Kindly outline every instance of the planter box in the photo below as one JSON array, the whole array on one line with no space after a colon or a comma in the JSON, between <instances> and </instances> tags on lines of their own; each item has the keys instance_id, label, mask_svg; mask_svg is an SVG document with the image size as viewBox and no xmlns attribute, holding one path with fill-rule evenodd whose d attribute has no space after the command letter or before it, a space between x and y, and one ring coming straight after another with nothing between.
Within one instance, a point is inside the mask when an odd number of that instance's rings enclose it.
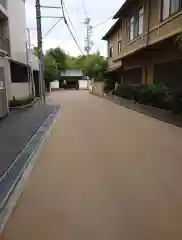
<instances>
[{"instance_id":1,"label":"planter box","mask_svg":"<svg viewBox=\"0 0 182 240\"><path fill-rule=\"evenodd\" d=\"M24 109L33 107L37 102L38 101L33 101L32 103L25 105L14 107L10 107L10 109Z\"/></svg>"}]
</instances>

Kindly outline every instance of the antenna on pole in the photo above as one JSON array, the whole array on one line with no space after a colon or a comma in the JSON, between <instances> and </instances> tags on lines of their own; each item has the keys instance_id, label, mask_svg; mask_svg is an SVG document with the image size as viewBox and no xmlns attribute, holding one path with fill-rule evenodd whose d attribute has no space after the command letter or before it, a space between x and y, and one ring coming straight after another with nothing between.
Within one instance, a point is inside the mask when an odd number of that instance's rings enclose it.
<instances>
[{"instance_id":1,"label":"antenna on pole","mask_svg":"<svg viewBox=\"0 0 182 240\"><path fill-rule=\"evenodd\" d=\"M92 44L91 39L92 31L92 27L90 23L91 19L88 17L86 17L84 23L86 28L86 32L85 43L84 49L88 55L89 53L90 55Z\"/></svg>"},{"instance_id":2,"label":"antenna on pole","mask_svg":"<svg viewBox=\"0 0 182 240\"><path fill-rule=\"evenodd\" d=\"M86 29L86 33L85 42L84 49L86 52L88 56L91 52L92 44L91 39L92 31L92 27L90 23L91 19L88 17L86 17L84 22ZM90 81L89 77L87 77L87 86L89 90Z\"/></svg>"}]
</instances>

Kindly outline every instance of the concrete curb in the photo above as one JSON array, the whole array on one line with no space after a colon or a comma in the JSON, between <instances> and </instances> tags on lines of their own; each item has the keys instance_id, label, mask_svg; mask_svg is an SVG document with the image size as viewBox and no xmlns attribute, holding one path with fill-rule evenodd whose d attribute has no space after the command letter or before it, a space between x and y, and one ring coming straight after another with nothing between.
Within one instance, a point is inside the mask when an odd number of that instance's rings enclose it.
<instances>
[{"instance_id":1,"label":"concrete curb","mask_svg":"<svg viewBox=\"0 0 182 240\"><path fill-rule=\"evenodd\" d=\"M60 113L60 108L55 114L54 118L52 122L48 128L46 130L33 151L24 167L18 176L16 181L12 187L9 191L7 195L7 199L5 199L5 204L3 208L3 210L0 214L0 234L1 234L6 225L6 224L12 213L18 201L21 196L30 177L33 169L37 161L43 146L47 138L50 134L55 123ZM44 125L47 120L54 113L51 113L41 126L36 133L42 128L44 128ZM36 134L32 137L33 138Z\"/></svg>"}]
</instances>

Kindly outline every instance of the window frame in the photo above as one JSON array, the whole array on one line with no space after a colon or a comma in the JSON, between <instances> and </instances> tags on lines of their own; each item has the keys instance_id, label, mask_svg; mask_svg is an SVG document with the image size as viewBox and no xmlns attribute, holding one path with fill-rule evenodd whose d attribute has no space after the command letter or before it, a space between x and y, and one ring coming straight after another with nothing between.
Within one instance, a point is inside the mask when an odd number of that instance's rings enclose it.
<instances>
[{"instance_id":1,"label":"window frame","mask_svg":"<svg viewBox=\"0 0 182 240\"><path fill-rule=\"evenodd\" d=\"M139 13L138 18L138 34L141 35L144 33L144 6L140 8L138 12ZM140 18L142 18L142 32L140 32Z\"/></svg>"},{"instance_id":2,"label":"window frame","mask_svg":"<svg viewBox=\"0 0 182 240\"><path fill-rule=\"evenodd\" d=\"M122 51L122 40L118 40L118 53L121 53Z\"/></svg>"},{"instance_id":3,"label":"window frame","mask_svg":"<svg viewBox=\"0 0 182 240\"><path fill-rule=\"evenodd\" d=\"M163 10L164 2L166 0L161 0L161 4L160 15L160 20L163 21L164 21L174 15L180 12L181 10L182 12L182 0L179 0L179 6L177 10L173 12L172 11L172 1L174 0L169 0L169 14L168 16L164 18L163 14Z\"/></svg>"},{"instance_id":4,"label":"window frame","mask_svg":"<svg viewBox=\"0 0 182 240\"><path fill-rule=\"evenodd\" d=\"M141 6L140 6L138 10L133 15L128 18L127 26L127 30L128 38L129 42L132 41L143 34L144 32L144 5L143 5ZM140 19L142 16L143 22L142 24L143 28L141 33L140 31ZM133 33L131 38L131 36L131 25L133 25ZM141 13L142 10L142 15ZM133 21L131 20L134 19Z\"/></svg>"},{"instance_id":5,"label":"window frame","mask_svg":"<svg viewBox=\"0 0 182 240\"><path fill-rule=\"evenodd\" d=\"M113 47L109 47L109 57L112 58L113 56L114 51L114 47L112 46Z\"/></svg>"}]
</instances>

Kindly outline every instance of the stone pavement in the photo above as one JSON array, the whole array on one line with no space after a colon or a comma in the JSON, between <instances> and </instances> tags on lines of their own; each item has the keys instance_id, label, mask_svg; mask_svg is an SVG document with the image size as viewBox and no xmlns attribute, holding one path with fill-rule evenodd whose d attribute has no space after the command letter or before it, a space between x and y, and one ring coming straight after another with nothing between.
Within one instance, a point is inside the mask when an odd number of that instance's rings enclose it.
<instances>
[{"instance_id":1,"label":"stone pavement","mask_svg":"<svg viewBox=\"0 0 182 240\"><path fill-rule=\"evenodd\" d=\"M52 239L57 240L159 240L182 239L182 190L181 186L182 178L182 152L181 147L182 129L170 125L96 97L82 91L64 91L51 94L48 100L52 103L61 104L61 114L57 120L50 137L46 142L34 171L23 195L20 200L5 229L1 238L3 240L48 240Z\"/></svg>"}]
</instances>

